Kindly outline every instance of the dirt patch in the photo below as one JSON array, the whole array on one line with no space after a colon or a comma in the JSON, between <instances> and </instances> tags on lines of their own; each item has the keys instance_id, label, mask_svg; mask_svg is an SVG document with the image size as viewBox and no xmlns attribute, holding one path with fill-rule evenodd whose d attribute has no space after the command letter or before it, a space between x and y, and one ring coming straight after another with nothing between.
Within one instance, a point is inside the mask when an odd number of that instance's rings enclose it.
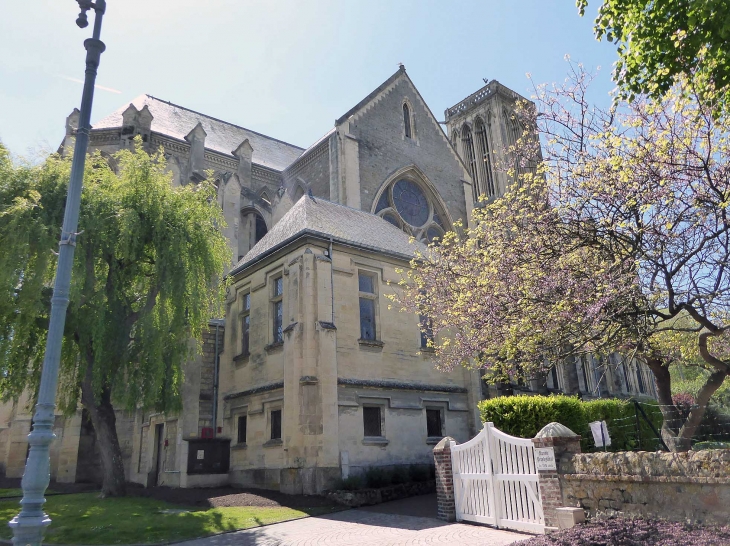
<instances>
[{"instance_id":1,"label":"dirt patch","mask_svg":"<svg viewBox=\"0 0 730 546\"><path fill-rule=\"evenodd\" d=\"M203 488L195 489L162 487L146 488L128 483L128 495L151 498L177 504L199 507L220 507L243 506L270 507L305 508L320 507L332 507L334 503L320 496L298 495L289 495L274 491L229 487Z\"/></svg>"}]
</instances>

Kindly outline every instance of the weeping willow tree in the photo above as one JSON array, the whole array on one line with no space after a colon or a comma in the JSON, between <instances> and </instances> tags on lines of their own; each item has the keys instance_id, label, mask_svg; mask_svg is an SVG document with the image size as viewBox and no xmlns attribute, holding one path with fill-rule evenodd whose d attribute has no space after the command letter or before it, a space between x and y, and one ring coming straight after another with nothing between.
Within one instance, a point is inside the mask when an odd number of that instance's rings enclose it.
<instances>
[{"instance_id":1,"label":"weeping willow tree","mask_svg":"<svg viewBox=\"0 0 730 546\"><path fill-rule=\"evenodd\" d=\"M209 319L218 311L221 300L220 279L231 256L221 229L224 223L212 182L174 188L161 153L150 155L138 148L119 152L116 156L118 175L98 153L87 160L71 289L63 342L58 402L63 411L73 412L81 405L88 411L97 436L103 471L102 494L115 497L125 493L124 467L115 425L115 409L153 408L162 412L179 409L183 364L193 350L190 339L199 340ZM57 248L70 172L70 160L53 155L41 165L14 165L5 147L0 146L0 395L6 400L17 399L23 391L37 392L49 319Z\"/></svg>"}]
</instances>

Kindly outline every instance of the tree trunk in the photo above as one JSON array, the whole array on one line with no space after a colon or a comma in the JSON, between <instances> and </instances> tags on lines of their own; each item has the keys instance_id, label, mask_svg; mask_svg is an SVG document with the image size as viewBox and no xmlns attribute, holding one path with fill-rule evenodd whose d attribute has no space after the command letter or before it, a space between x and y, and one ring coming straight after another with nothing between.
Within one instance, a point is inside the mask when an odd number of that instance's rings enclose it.
<instances>
[{"instance_id":1,"label":"tree trunk","mask_svg":"<svg viewBox=\"0 0 730 546\"><path fill-rule=\"evenodd\" d=\"M671 392L671 378L668 367L659 360L655 359L648 359L646 363L655 377L660 408L663 416L663 422L661 431L662 439L670 450L674 452L689 451L691 447L691 442L704 415L711 396L722 384L728 374L722 371L716 371L710 375L696 397L696 405L692 408L687 417L683 417L673 402Z\"/></svg>"},{"instance_id":2,"label":"tree trunk","mask_svg":"<svg viewBox=\"0 0 730 546\"><path fill-rule=\"evenodd\" d=\"M82 385L82 404L89 413L94 429L101 458L102 474L102 497L113 497L124 496L126 492L125 474L122 455L115 424L116 420L115 414L111 401L111 393L109 388L105 387L98 399L94 395L92 383L91 365L87 365L87 373Z\"/></svg>"}]
</instances>

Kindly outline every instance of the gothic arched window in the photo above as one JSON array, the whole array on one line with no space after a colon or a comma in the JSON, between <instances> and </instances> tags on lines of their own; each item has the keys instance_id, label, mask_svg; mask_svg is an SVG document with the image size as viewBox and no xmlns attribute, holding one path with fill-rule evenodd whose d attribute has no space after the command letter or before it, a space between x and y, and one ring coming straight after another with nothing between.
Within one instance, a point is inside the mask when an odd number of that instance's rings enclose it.
<instances>
[{"instance_id":1,"label":"gothic arched window","mask_svg":"<svg viewBox=\"0 0 730 546\"><path fill-rule=\"evenodd\" d=\"M475 200L479 197L478 190L479 185L478 174L476 166L476 159L471 128L466 123L462 129L462 142L464 157L471 176L474 183L473 190L473 196Z\"/></svg>"},{"instance_id":2,"label":"gothic arched window","mask_svg":"<svg viewBox=\"0 0 730 546\"><path fill-rule=\"evenodd\" d=\"M491 156L489 142L489 137L487 127L479 117L475 123L475 131L478 148L479 162L479 176L482 184L481 191L486 193L489 197L494 196L495 192L491 162Z\"/></svg>"},{"instance_id":3,"label":"gothic arched window","mask_svg":"<svg viewBox=\"0 0 730 546\"><path fill-rule=\"evenodd\" d=\"M407 103L403 103L403 113L404 129L404 133L406 138L412 138L411 115L410 109Z\"/></svg>"}]
</instances>

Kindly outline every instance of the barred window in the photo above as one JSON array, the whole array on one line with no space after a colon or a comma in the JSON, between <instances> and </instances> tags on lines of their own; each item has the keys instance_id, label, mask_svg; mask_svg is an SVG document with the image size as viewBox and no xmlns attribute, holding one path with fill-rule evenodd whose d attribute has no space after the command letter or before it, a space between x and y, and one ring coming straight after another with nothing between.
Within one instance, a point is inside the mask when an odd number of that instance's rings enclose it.
<instances>
[{"instance_id":1,"label":"barred window","mask_svg":"<svg viewBox=\"0 0 730 546\"><path fill-rule=\"evenodd\" d=\"M273 343L278 343L283 342L283 278L278 276L273 282L272 299L271 297L272 306L273 328Z\"/></svg>"},{"instance_id":2,"label":"barred window","mask_svg":"<svg viewBox=\"0 0 730 546\"><path fill-rule=\"evenodd\" d=\"M426 409L427 433L427 437L443 437L442 428L442 421L441 410L437 408L430 409Z\"/></svg>"},{"instance_id":3,"label":"barred window","mask_svg":"<svg viewBox=\"0 0 730 546\"><path fill-rule=\"evenodd\" d=\"M247 435L247 415L243 415L238 417L237 428L237 444L245 444Z\"/></svg>"},{"instance_id":4,"label":"barred window","mask_svg":"<svg viewBox=\"0 0 730 546\"><path fill-rule=\"evenodd\" d=\"M363 406L363 413L364 435L366 437L382 437L381 414L381 407L377 406Z\"/></svg>"},{"instance_id":5,"label":"barred window","mask_svg":"<svg viewBox=\"0 0 730 546\"><path fill-rule=\"evenodd\" d=\"M281 424L282 410L278 409L279 410L272 410L270 415L271 419L271 440L281 439Z\"/></svg>"}]
</instances>

